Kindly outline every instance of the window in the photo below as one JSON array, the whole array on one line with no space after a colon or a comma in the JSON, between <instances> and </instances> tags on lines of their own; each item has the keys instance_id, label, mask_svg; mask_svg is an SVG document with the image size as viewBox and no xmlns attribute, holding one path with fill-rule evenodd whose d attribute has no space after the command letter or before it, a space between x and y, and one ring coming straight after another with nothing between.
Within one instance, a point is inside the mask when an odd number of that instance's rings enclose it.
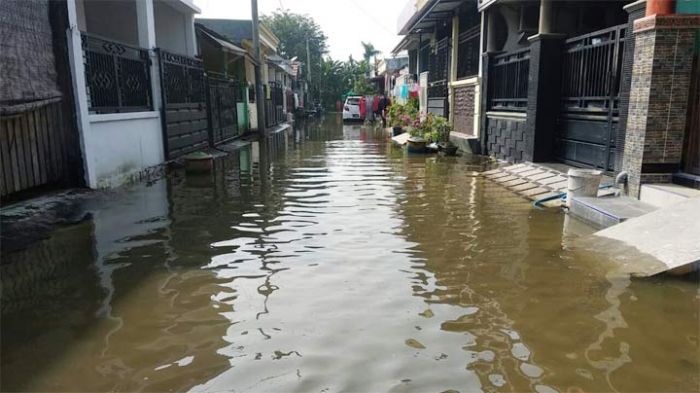
<instances>
[{"instance_id":1,"label":"window","mask_svg":"<svg viewBox=\"0 0 700 393\"><path fill-rule=\"evenodd\" d=\"M480 57L479 55L480 49L480 26L476 25L464 31L459 35L458 50L457 73L458 79L467 78L478 74Z\"/></svg>"}]
</instances>

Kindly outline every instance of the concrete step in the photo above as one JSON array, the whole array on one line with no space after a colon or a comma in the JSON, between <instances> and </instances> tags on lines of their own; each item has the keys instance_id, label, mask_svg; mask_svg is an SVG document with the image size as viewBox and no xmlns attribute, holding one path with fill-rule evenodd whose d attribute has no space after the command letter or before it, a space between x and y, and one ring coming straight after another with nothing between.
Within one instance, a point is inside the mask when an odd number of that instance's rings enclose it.
<instances>
[{"instance_id":1,"label":"concrete step","mask_svg":"<svg viewBox=\"0 0 700 393\"><path fill-rule=\"evenodd\" d=\"M651 269L640 264L636 266L638 270L631 273L641 276L648 276L667 271L679 274L684 274L698 268L700 263L700 197L687 199L671 206L657 210L596 233L596 236L617 240L657 259L661 263Z\"/></svg>"},{"instance_id":2,"label":"concrete step","mask_svg":"<svg viewBox=\"0 0 700 393\"><path fill-rule=\"evenodd\" d=\"M570 206L569 213L578 218L600 229L607 228L625 221L632 218L638 217L657 210L657 207L651 205L629 197L573 197Z\"/></svg>"},{"instance_id":3,"label":"concrete step","mask_svg":"<svg viewBox=\"0 0 700 393\"><path fill-rule=\"evenodd\" d=\"M690 188L674 184L645 184L641 186L640 197L640 201L661 208L668 207L694 197L700 197L700 190Z\"/></svg>"},{"instance_id":4,"label":"concrete step","mask_svg":"<svg viewBox=\"0 0 700 393\"><path fill-rule=\"evenodd\" d=\"M567 192L568 175L559 169L568 171L569 166L562 164L535 164L528 162L502 167L482 173L484 177L524 197L534 201ZM558 197L542 204L547 207L559 207L562 203ZM604 196L612 194L616 194L618 190L613 188L600 189L598 196ZM600 184L610 184L612 179L604 179Z\"/></svg>"}]
</instances>

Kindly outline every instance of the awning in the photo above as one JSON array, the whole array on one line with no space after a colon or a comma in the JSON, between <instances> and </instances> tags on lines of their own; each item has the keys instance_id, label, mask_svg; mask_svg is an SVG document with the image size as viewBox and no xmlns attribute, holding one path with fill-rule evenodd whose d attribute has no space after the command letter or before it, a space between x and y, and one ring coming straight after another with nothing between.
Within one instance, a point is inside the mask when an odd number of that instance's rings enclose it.
<instances>
[{"instance_id":1,"label":"awning","mask_svg":"<svg viewBox=\"0 0 700 393\"><path fill-rule=\"evenodd\" d=\"M239 56L243 56L247 54L246 50L235 45L223 39L216 36L212 33L203 28L199 28L198 31L206 38L225 51Z\"/></svg>"},{"instance_id":2,"label":"awning","mask_svg":"<svg viewBox=\"0 0 700 393\"><path fill-rule=\"evenodd\" d=\"M412 46L414 43L414 37L408 35L403 37L401 41L397 44L391 52L394 55L396 55L404 50L413 49Z\"/></svg>"},{"instance_id":3,"label":"awning","mask_svg":"<svg viewBox=\"0 0 700 393\"><path fill-rule=\"evenodd\" d=\"M431 31L437 23L440 23L454 16L454 10L463 4L464 0L429 0L420 10L416 11L413 15L400 30L399 35L405 35L420 32Z\"/></svg>"}]
</instances>

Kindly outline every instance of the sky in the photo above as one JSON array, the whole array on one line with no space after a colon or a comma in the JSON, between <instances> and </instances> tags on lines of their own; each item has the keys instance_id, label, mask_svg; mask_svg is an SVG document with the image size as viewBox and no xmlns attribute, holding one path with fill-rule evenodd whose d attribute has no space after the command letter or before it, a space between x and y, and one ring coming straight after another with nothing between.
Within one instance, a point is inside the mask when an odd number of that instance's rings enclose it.
<instances>
[{"instance_id":1,"label":"sky","mask_svg":"<svg viewBox=\"0 0 700 393\"><path fill-rule=\"evenodd\" d=\"M329 55L334 59L346 61L349 55L361 60L363 51L361 41L370 42L379 50L383 52L382 56L390 56L391 51L401 39L397 34L397 20L401 11L409 0L258 0L259 15L269 14L282 7L296 13L309 15L318 23L328 38ZM194 3L203 11L198 17L226 19L251 19L251 9L250 0L194 0Z\"/></svg>"}]
</instances>

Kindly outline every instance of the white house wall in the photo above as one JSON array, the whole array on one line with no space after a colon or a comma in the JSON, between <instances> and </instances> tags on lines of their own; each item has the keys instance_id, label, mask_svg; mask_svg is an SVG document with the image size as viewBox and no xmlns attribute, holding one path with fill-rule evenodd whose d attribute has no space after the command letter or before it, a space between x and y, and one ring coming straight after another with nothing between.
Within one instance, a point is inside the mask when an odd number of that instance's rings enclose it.
<instances>
[{"instance_id":1,"label":"white house wall","mask_svg":"<svg viewBox=\"0 0 700 393\"><path fill-rule=\"evenodd\" d=\"M157 46L167 51L190 56L194 56L196 52L194 45L194 38L189 36L193 34L192 25L192 14L188 14L179 12L163 1L154 1L156 42Z\"/></svg>"},{"instance_id":2,"label":"white house wall","mask_svg":"<svg viewBox=\"0 0 700 393\"><path fill-rule=\"evenodd\" d=\"M164 155L160 116L159 112L142 112L138 113L99 115L90 115L90 125L85 140L86 144L85 155L90 170L89 183L90 188L111 188L135 181L146 173L164 162Z\"/></svg>"},{"instance_id":3,"label":"white house wall","mask_svg":"<svg viewBox=\"0 0 700 393\"><path fill-rule=\"evenodd\" d=\"M83 31L87 31L87 24L85 12L85 3L84 5L85 0L76 0L76 5L77 23L79 30Z\"/></svg>"},{"instance_id":4,"label":"white house wall","mask_svg":"<svg viewBox=\"0 0 700 393\"><path fill-rule=\"evenodd\" d=\"M136 23L137 13L135 0L84 0L84 13L87 30L88 32L99 36L133 45L139 45L138 29Z\"/></svg>"}]
</instances>

